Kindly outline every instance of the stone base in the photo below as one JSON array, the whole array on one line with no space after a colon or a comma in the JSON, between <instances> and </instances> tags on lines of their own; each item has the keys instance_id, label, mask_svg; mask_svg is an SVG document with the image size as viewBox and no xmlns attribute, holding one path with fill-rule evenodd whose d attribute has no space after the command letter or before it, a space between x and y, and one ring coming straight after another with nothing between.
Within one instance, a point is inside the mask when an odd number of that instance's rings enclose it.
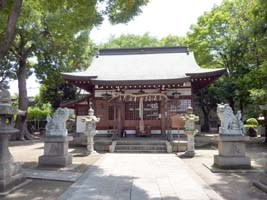
<instances>
[{"instance_id":1,"label":"stone base","mask_svg":"<svg viewBox=\"0 0 267 200\"><path fill-rule=\"evenodd\" d=\"M39 166L52 166L65 167L71 164L72 164L72 155L68 154L69 155L61 156L54 156L44 155L39 157Z\"/></svg>"},{"instance_id":2,"label":"stone base","mask_svg":"<svg viewBox=\"0 0 267 200\"><path fill-rule=\"evenodd\" d=\"M14 187L20 184L26 180L26 179L22 173L21 172L21 171L19 163L6 163L8 164L0 165L0 192L1 194L5 194L9 193L6 191L11 191Z\"/></svg>"},{"instance_id":3,"label":"stone base","mask_svg":"<svg viewBox=\"0 0 267 200\"><path fill-rule=\"evenodd\" d=\"M218 145L219 155L215 155L214 158L214 165L219 168L228 169L246 169L251 168L251 162L250 158L246 156L246 153L245 142L248 141L248 137L246 137L242 135L220 135L218 138Z\"/></svg>"},{"instance_id":4,"label":"stone base","mask_svg":"<svg viewBox=\"0 0 267 200\"><path fill-rule=\"evenodd\" d=\"M225 157L217 155L214 155L214 165L220 168L225 169L247 169L251 168L251 162L250 158L245 156L246 157Z\"/></svg>"},{"instance_id":5,"label":"stone base","mask_svg":"<svg viewBox=\"0 0 267 200\"><path fill-rule=\"evenodd\" d=\"M266 194L267 192L267 175L266 173L262 175L261 176L258 180L254 180L253 183L253 185L257 187L259 189L265 192Z\"/></svg>"},{"instance_id":6,"label":"stone base","mask_svg":"<svg viewBox=\"0 0 267 200\"><path fill-rule=\"evenodd\" d=\"M45 143L44 148L44 155L39 157L39 166L55 166L64 167L68 165L72 164L72 155L68 153L68 142L74 139L72 137L56 136L47 136L43 138Z\"/></svg>"},{"instance_id":7,"label":"stone base","mask_svg":"<svg viewBox=\"0 0 267 200\"><path fill-rule=\"evenodd\" d=\"M86 154L89 155L97 155L98 153L94 150L92 151L86 151Z\"/></svg>"},{"instance_id":8,"label":"stone base","mask_svg":"<svg viewBox=\"0 0 267 200\"><path fill-rule=\"evenodd\" d=\"M187 151L182 155L185 157L194 157L195 155L195 151Z\"/></svg>"}]
</instances>

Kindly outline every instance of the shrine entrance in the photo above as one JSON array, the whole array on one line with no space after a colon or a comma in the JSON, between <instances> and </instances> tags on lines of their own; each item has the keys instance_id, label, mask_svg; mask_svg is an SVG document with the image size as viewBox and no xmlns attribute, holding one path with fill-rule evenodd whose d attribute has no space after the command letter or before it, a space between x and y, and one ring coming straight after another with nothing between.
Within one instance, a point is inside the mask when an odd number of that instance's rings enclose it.
<instances>
[{"instance_id":1,"label":"shrine entrance","mask_svg":"<svg viewBox=\"0 0 267 200\"><path fill-rule=\"evenodd\" d=\"M166 108L169 98L165 94L161 93L150 93L132 94L117 94L110 99L109 103L114 106L114 121L115 129L117 129L117 133L123 133L124 131L128 134L135 133L136 136L149 136L152 134L165 135L166 129L166 120L167 112Z\"/></svg>"}]
</instances>

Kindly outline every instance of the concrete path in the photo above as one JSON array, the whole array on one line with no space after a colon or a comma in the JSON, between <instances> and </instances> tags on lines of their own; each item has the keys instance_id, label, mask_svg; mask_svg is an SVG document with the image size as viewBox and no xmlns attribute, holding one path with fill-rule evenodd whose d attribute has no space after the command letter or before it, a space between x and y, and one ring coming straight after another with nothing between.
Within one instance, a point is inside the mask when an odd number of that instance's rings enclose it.
<instances>
[{"instance_id":1,"label":"concrete path","mask_svg":"<svg viewBox=\"0 0 267 200\"><path fill-rule=\"evenodd\" d=\"M81 178L62 194L59 200L121 200L145 200L149 199L158 200L199 200L222 199L197 176L174 154L106 154L104 157L88 169Z\"/></svg>"}]
</instances>

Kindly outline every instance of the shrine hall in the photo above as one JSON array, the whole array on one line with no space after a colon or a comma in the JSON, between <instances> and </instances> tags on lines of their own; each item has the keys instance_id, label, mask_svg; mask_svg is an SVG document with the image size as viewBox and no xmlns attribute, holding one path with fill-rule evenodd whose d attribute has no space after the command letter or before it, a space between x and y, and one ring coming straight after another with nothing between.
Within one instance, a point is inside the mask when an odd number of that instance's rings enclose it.
<instances>
[{"instance_id":1,"label":"shrine hall","mask_svg":"<svg viewBox=\"0 0 267 200\"><path fill-rule=\"evenodd\" d=\"M85 126L81 119L88 114L89 102L91 102L96 116L101 119L97 126L98 134L108 134L112 131L118 134L124 133L128 135L143 136L164 135L169 131L173 129L171 122L172 116L185 113L186 109L190 106L194 108L194 97L200 89L206 87L220 77L226 70L221 68L212 69L202 68L197 64L193 54L187 46L179 46L175 47L157 47L100 49L93 59L91 64L85 72L62 73L63 78L68 82L77 86L82 89L86 90L90 94L81 99L61 105L75 109L76 117L76 132L84 132Z\"/></svg>"}]
</instances>

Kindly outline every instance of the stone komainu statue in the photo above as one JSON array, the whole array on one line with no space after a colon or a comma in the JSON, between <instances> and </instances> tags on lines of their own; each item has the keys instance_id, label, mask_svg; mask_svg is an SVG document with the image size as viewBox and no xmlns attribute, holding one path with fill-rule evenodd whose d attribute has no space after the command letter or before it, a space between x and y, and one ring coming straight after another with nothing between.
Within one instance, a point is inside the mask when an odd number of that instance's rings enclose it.
<instances>
[{"instance_id":1,"label":"stone komainu statue","mask_svg":"<svg viewBox=\"0 0 267 200\"><path fill-rule=\"evenodd\" d=\"M243 124L241 120L242 116L240 111L239 110L235 116L232 109L228 104L218 104L217 107L217 114L221 122L219 133L224 134L242 134Z\"/></svg>"},{"instance_id":2,"label":"stone komainu statue","mask_svg":"<svg viewBox=\"0 0 267 200\"><path fill-rule=\"evenodd\" d=\"M47 117L46 132L47 137L48 136L67 136L66 121L68 120L69 116L69 112L67 108L58 108L55 112L52 118L49 114Z\"/></svg>"}]
</instances>

